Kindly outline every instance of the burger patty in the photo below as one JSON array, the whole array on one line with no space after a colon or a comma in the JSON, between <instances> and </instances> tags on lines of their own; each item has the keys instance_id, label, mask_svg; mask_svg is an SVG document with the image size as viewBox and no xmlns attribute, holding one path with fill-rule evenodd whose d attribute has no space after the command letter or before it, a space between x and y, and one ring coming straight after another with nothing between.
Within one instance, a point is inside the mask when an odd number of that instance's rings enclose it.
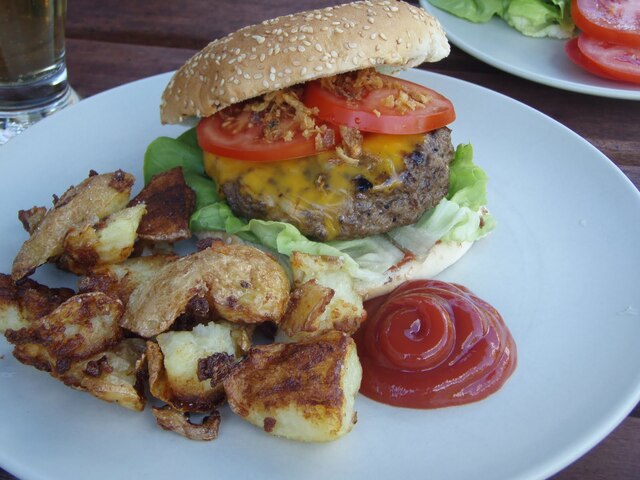
<instances>
[{"instance_id":1,"label":"burger patty","mask_svg":"<svg viewBox=\"0 0 640 480\"><path fill-rule=\"evenodd\" d=\"M449 129L444 127L425 134L421 143L417 144L414 150L404 156L404 169L400 171L391 186L380 184L375 178L367 178L367 174L354 176L351 180L352 190L338 208L333 208L331 214L338 221L327 222L326 210L297 206L295 215L290 214L291 199L285 198L267 201L247 193L242 187L242 177L219 185L233 213L242 217L281 221L293 224L307 237L318 241L354 239L387 232L393 228L415 223L425 211L437 205L448 192L449 178L449 165L454 155ZM365 152L359 162L371 163L378 160L375 156Z\"/></svg>"}]
</instances>

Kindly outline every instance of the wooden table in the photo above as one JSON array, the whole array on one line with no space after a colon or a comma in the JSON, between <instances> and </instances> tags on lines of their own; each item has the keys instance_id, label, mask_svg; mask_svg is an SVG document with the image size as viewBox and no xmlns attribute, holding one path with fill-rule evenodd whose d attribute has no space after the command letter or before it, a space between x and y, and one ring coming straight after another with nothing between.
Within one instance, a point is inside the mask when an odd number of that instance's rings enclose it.
<instances>
[{"instance_id":1,"label":"wooden table","mask_svg":"<svg viewBox=\"0 0 640 480\"><path fill-rule=\"evenodd\" d=\"M80 95L86 97L131 81L178 68L184 61L210 41L245 25L283 14L340 3L320 0L285 0L257 1L218 0L214 2L187 0L181 2L118 0L69 1L67 29L67 52L70 81ZM562 123L589 141L620 167L636 186L640 188L640 102L615 100L557 90L513 76L486 65L454 47L450 56L442 62L428 66L431 70L493 89L529 105ZM625 421L589 453L553 477L555 480L640 479L640 406L637 406ZM0 480L13 479L7 472L0 470Z\"/></svg>"}]
</instances>

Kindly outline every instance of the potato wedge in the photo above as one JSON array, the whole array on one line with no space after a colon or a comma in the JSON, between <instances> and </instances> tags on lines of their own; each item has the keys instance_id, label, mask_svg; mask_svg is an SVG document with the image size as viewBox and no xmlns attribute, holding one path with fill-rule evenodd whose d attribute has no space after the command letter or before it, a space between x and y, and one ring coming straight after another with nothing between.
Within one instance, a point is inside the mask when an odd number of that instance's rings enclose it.
<instances>
[{"instance_id":1,"label":"potato wedge","mask_svg":"<svg viewBox=\"0 0 640 480\"><path fill-rule=\"evenodd\" d=\"M57 374L62 374L68 370L72 362L88 358L111 347L120 341L123 333L117 323L124 309L121 302L100 292L74 295L48 314L31 322L28 326L17 330L8 329L5 333L6 338L15 345L14 356L23 363Z\"/></svg>"},{"instance_id":2,"label":"potato wedge","mask_svg":"<svg viewBox=\"0 0 640 480\"><path fill-rule=\"evenodd\" d=\"M90 225L81 230L72 229L64 239L64 252L58 262L58 266L64 269L80 275L100 265L121 263L129 257L133 251L135 242L137 238L137 229L145 210L144 204L126 208L110 215L106 220L95 225Z\"/></svg>"},{"instance_id":3,"label":"potato wedge","mask_svg":"<svg viewBox=\"0 0 640 480\"><path fill-rule=\"evenodd\" d=\"M30 275L37 267L58 256L63 252L64 238L71 229L82 230L89 225L94 224L126 206L134 180L133 176L120 170L115 172L101 175L93 174L78 185L67 190L36 226L29 239L25 241L13 263L11 276L16 281Z\"/></svg>"},{"instance_id":4,"label":"potato wedge","mask_svg":"<svg viewBox=\"0 0 640 480\"><path fill-rule=\"evenodd\" d=\"M335 440L350 431L356 420L354 401L360 385L362 372L353 339L342 332L332 331L294 343L279 343L253 347L244 361L240 362L223 382L230 407L235 413L271 434L302 441L319 442Z\"/></svg>"}]
</instances>

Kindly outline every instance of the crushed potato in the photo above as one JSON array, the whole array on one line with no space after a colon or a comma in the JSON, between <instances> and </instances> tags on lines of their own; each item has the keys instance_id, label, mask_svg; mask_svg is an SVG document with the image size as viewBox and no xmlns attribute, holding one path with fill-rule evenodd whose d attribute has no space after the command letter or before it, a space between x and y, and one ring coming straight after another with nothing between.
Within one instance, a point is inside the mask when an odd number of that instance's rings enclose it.
<instances>
[{"instance_id":1,"label":"crushed potato","mask_svg":"<svg viewBox=\"0 0 640 480\"><path fill-rule=\"evenodd\" d=\"M350 431L356 421L354 405L362 374L354 340L342 332L333 331L295 343L277 343L253 347L246 358L224 381L224 387L231 409L246 420L272 434L300 441L321 442L335 440Z\"/></svg>"},{"instance_id":2,"label":"crushed potato","mask_svg":"<svg viewBox=\"0 0 640 480\"><path fill-rule=\"evenodd\" d=\"M33 229L30 238L25 241L14 261L11 276L16 281L26 277L39 266L62 254L64 250L64 239L71 229L82 230L88 226L94 224L126 206L134 180L133 176L120 170L109 174L92 174L80 184L67 190L46 213Z\"/></svg>"},{"instance_id":3,"label":"crushed potato","mask_svg":"<svg viewBox=\"0 0 640 480\"><path fill-rule=\"evenodd\" d=\"M245 353L246 343L249 342L248 335L243 329L246 340L239 343L233 332L242 328L229 323L216 323L212 322L206 325L198 325L191 331L175 331L162 333L156 337L157 345L152 342L148 342L148 351L150 386L153 395L171 405L174 409L186 412L210 412L225 397L220 380L215 381L203 372L203 366L208 359L217 359L228 367Z\"/></svg>"},{"instance_id":4,"label":"crushed potato","mask_svg":"<svg viewBox=\"0 0 640 480\"><path fill-rule=\"evenodd\" d=\"M353 340L349 337L365 318L361 297L357 295L340 259L295 253L292 258L294 291L283 267L271 255L243 243L212 240L198 244L197 252L181 257L166 249L173 242L190 236L187 220L193 206L193 193L186 185L180 168L155 177L134 200L128 201L134 177L122 171L102 175L94 174L56 200L52 209L37 207L20 211L18 216L29 236L16 257L11 275L0 274L0 331L14 347L14 358L45 372L72 388L135 411L144 411L148 393L166 405L151 408L158 426L193 440L212 440L218 437L221 416L217 408L227 399L233 412L272 434L300 441L331 441L349 432L356 421L354 402L361 381L361 369ZM45 261L81 276L77 293L71 289L46 287L27 277ZM252 347L252 335L260 324L263 332L278 326L287 342ZM192 422L192 414L205 414L201 423ZM291 98L283 98L288 107L298 107Z\"/></svg>"},{"instance_id":5,"label":"crushed potato","mask_svg":"<svg viewBox=\"0 0 640 480\"><path fill-rule=\"evenodd\" d=\"M136 240L138 226L145 212L145 207L143 204L123 209L110 215L105 221L95 225L89 225L79 231L75 229L70 230L64 240L64 251L57 264L65 269L77 274L82 274L100 265L117 264L126 260L132 254Z\"/></svg>"},{"instance_id":6,"label":"crushed potato","mask_svg":"<svg viewBox=\"0 0 640 480\"><path fill-rule=\"evenodd\" d=\"M350 334L354 333L366 317L361 296L356 293L351 276L347 272L343 261L337 257L324 257L294 252L291 261L295 288L291 296L292 300L284 317L280 323L281 330L291 341L296 339L330 330L338 330Z\"/></svg>"}]
</instances>

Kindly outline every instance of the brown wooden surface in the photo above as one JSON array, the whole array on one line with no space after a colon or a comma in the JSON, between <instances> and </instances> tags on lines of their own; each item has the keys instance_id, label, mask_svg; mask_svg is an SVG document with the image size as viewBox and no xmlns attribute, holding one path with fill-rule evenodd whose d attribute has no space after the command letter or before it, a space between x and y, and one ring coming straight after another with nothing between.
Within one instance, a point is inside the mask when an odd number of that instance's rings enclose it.
<instances>
[{"instance_id":1,"label":"brown wooden surface","mask_svg":"<svg viewBox=\"0 0 640 480\"><path fill-rule=\"evenodd\" d=\"M244 25L282 14L339 3L319 0L284 0L258 1L219 0L212 2L185 0L180 2L119 0L70 1L67 25L67 49L69 76L72 84L82 97L87 97L128 82L177 68L192 54L210 41ZM573 93L544 86L504 73L473 58L454 47L449 58L429 67L434 71L472 82L500 92L525 103L559 121L589 141L620 167L636 186L640 188L640 102L610 99ZM557 480L640 479L640 406L637 406L625 421L589 453L553 477ZM0 469L0 480L14 479L9 473Z\"/></svg>"}]
</instances>

